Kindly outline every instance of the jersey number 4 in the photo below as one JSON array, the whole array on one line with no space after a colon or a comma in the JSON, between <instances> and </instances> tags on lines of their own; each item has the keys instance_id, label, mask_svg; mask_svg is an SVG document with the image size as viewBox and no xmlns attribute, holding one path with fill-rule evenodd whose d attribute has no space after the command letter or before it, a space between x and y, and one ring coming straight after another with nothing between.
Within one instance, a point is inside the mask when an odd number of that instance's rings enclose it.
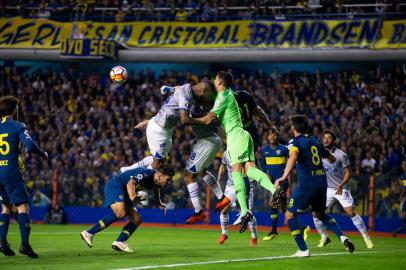
<instances>
[{"instance_id":1,"label":"jersey number 4","mask_svg":"<svg viewBox=\"0 0 406 270\"><path fill-rule=\"evenodd\" d=\"M8 137L8 134L6 133L4 134L0 134L0 154L2 155L6 155L8 154L10 150L10 146L8 142L4 139Z\"/></svg>"}]
</instances>

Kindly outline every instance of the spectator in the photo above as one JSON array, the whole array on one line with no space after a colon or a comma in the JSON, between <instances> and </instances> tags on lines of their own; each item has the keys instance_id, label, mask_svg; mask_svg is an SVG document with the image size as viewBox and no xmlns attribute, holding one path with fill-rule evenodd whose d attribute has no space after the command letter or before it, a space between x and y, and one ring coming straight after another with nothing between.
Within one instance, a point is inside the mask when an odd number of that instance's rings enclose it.
<instances>
[{"instance_id":1,"label":"spectator","mask_svg":"<svg viewBox=\"0 0 406 270\"><path fill-rule=\"evenodd\" d=\"M54 205L56 206L51 206L48 210L45 216L45 223L50 224L65 224L66 222L66 218L64 210L59 204Z\"/></svg>"},{"instance_id":2,"label":"spectator","mask_svg":"<svg viewBox=\"0 0 406 270\"><path fill-rule=\"evenodd\" d=\"M38 18L43 19L47 19L51 16L51 12L48 10L42 7L43 8L40 8L38 13L37 16Z\"/></svg>"},{"instance_id":3,"label":"spectator","mask_svg":"<svg viewBox=\"0 0 406 270\"><path fill-rule=\"evenodd\" d=\"M36 191L35 192L32 201L32 205L37 206L47 206L51 204L51 200L44 194L38 190Z\"/></svg>"},{"instance_id":4,"label":"spectator","mask_svg":"<svg viewBox=\"0 0 406 270\"><path fill-rule=\"evenodd\" d=\"M178 11L176 13L175 17L175 21L186 21L188 14L188 12L183 9L185 8L181 7L180 7Z\"/></svg>"},{"instance_id":5,"label":"spectator","mask_svg":"<svg viewBox=\"0 0 406 270\"><path fill-rule=\"evenodd\" d=\"M374 171L376 164L376 160L372 157L371 152L367 152L365 159L362 160L361 166L364 171L369 173Z\"/></svg>"}]
</instances>

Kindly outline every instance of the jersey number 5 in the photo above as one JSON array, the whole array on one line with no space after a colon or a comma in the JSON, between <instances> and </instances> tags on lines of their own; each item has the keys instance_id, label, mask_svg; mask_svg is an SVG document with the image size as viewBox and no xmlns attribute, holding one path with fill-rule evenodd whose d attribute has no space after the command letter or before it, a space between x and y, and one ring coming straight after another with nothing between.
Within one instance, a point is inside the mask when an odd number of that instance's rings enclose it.
<instances>
[{"instance_id":1,"label":"jersey number 5","mask_svg":"<svg viewBox=\"0 0 406 270\"><path fill-rule=\"evenodd\" d=\"M312 157L312 161L314 165L319 165L321 160L320 156L319 155L318 150L316 146L311 146L310 151L311 149Z\"/></svg>"},{"instance_id":2,"label":"jersey number 5","mask_svg":"<svg viewBox=\"0 0 406 270\"><path fill-rule=\"evenodd\" d=\"M8 154L10 150L10 146L8 142L4 140L4 139L8 137L8 134L6 133L4 134L0 134L0 154L2 155L6 155Z\"/></svg>"}]
</instances>

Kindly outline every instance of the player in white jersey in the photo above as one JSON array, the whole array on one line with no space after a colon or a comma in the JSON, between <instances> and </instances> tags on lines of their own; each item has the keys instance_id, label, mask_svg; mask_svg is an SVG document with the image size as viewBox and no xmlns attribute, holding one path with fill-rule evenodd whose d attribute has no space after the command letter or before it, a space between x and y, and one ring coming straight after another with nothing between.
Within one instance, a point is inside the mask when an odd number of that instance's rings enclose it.
<instances>
[{"instance_id":1,"label":"player in white jersey","mask_svg":"<svg viewBox=\"0 0 406 270\"><path fill-rule=\"evenodd\" d=\"M229 198L225 197L220 187L215 178L207 169L213 163L217 153L220 149L220 138L218 135L218 126L214 124L206 126L200 125L192 125L192 131L196 140L193 146L189 159L188 159L184 176L185 180L195 212L192 216L184 222L188 224L195 224L196 222L205 220L207 216L201 204L199 194L199 186L195 179L199 176L209 185L219 202L226 201L230 202ZM209 112L211 107L207 107L196 104L192 106L191 113L191 117L199 117L203 116Z\"/></svg>"},{"instance_id":2,"label":"player in white jersey","mask_svg":"<svg viewBox=\"0 0 406 270\"><path fill-rule=\"evenodd\" d=\"M145 120L138 124L136 128L142 129L146 126L146 132L148 145L152 156L145 157L144 159L130 166L121 168L119 172L124 172L130 169L145 167L156 168L167 155L172 145L172 137L174 129L179 121L183 124L188 125L192 125L198 140L194 146L189 160L185 179L192 203L195 209L195 214L185 222L189 224L193 224L200 220L204 220L206 215L201 206L200 202L198 184L195 182L198 175L202 176L203 180L212 188L213 192L219 200L216 209L220 210L229 204L229 199L224 196L213 175L206 171L207 167L211 165L220 146L220 142L216 132L210 132L210 128L201 125L191 117L191 109L195 103L194 109L201 103L208 103L214 92L214 85L209 81L203 81L198 84L193 86L189 84L173 87L161 86L161 94L170 94L166 101L157 114L150 120Z\"/></svg>"},{"instance_id":3,"label":"player in white jersey","mask_svg":"<svg viewBox=\"0 0 406 270\"><path fill-rule=\"evenodd\" d=\"M142 121L134 127L138 129L144 129L146 126L146 133L148 145L152 156L145 157L144 159L130 166L121 168L119 172L124 172L128 170L140 167L149 167L153 169L156 169L166 157L172 145L172 138L173 132L178 122L180 121L184 124L193 124L194 120L189 115L191 106L195 103L197 99L211 96L214 92L213 84L208 81L202 81L196 85L186 84L176 87L169 97L166 100L157 114L152 119ZM166 87L168 86L163 86L161 89Z\"/></svg>"},{"instance_id":4,"label":"player in white jersey","mask_svg":"<svg viewBox=\"0 0 406 270\"><path fill-rule=\"evenodd\" d=\"M351 176L350 162L346 153L335 147L335 142L336 136L334 132L330 130L323 131L323 141L325 148L329 150L334 155L336 160L333 164L324 159L323 160L323 166L326 172L327 182L328 186L327 191L326 207L328 208L337 200L341 205L346 213L352 220L355 227L359 230L363 237L368 249L372 249L374 246L368 234L367 229L361 217L355 212L351 193L347 185ZM322 221L314 217L313 218L316 228L321 236L321 239L318 247L323 247L331 242L326 232L326 229Z\"/></svg>"},{"instance_id":5,"label":"player in white jersey","mask_svg":"<svg viewBox=\"0 0 406 270\"><path fill-rule=\"evenodd\" d=\"M236 194L232 177L232 167L229 160L228 156L227 151L225 151L222 158L221 165L219 169L218 176L218 180L219 182L227 170L227 179L226 186L224 191L224 195L230 199L231 204L226 207L221 211L220 218L221 230L221 234L217 242L219 244L223 244L228 238L229 210L230 212L231 207L236 207L236 200L237 202ZM257 242L256 220L254 216L253 218L248 224L251 234L250 245L255 246ZM249 181L248 207L251 213L253 209L254 193L254 189L253 182Z\"/></svg>"}]
</instances>

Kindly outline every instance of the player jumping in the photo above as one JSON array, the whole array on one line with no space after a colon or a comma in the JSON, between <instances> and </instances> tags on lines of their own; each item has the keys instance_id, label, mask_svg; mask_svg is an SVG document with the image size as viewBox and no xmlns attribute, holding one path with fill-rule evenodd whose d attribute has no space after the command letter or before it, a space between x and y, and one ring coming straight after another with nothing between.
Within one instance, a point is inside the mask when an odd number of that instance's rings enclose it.
<instances>
[{"instance_id":1,"label":"player jumping","mask_svg":"<svg viewBox=\"0 0 406 270\"><path fill-rule=\"evenodd\" d=\"M325 213L327 184L326 175L322 162L322 158L326 158L331 162L335 162L335 157L323 147L319 141L313 136L307 135L308 125L308 119L303 115L294 115L289 117L292 123L291 128L294 137L289 143L289 157L283 174L280 178L276 180L275 185L282 184L290 174L296 163L296 169L298 184L289 201L286 217L289 227L299 249L293 256L296 257L304 257L311 256L303 237L298 215L305 213L308 207L312 207L313 216L324 222L325 225L337 235L351 254L355 248L351 241L344 235L334 219Z\"/></svg>"},{"instance_id":2,"label":"player jumping","mask_svg":"<svg viewBox=\"0 0 406 270\"><path fill-rule=\"evenodd\" d=\"M241 222L240 233L245 231L249 222L253 217L252 213L248 210L247 205L245 186L243 178L243 168L248 177L258 182L263 187L275 195L276 188L271 182L267 175L258 169L255 164L255 160L253 140L248 132L243 129L239 108L235 98L230 88L232 83L232 74L221 70L217 75L214 82L217 93L217 97L213 108L209 114L196 120L203 124L209 125L215 118L219 119L225 130L227 141L227 151L232 167L232 178L234 183L237 199L240 205L242 220ZM276 200L279 197L275 196ZM278 195L280 190L278 190Z\"/></svg>"},{"instance_id":3,"label":"player jumping","mask_svg":"<svg viewBox=\"0 0 406 270\"><path fill-rule=\"evenodd\" d=\"M232 168L226 151L225 151L222 158L220 167L218 173L218 180L219 182L226 171L227 171L227 178L226 187L224 193L229 199L230 197L231 204L224 208L221 212L220 217L220 221L222 233L219 238L217 242L219 244L223 244L228 238L229 210L230 212L231 207L236 206L236 195L234 186L232 178ZM253 219L248 224L251 234L250 245L254 247L257 243L257 239L256 220L254 216ZM253 210L254 190L253 184L250 180L249 184L248 205L249 210L251 211Z\"/></svg>"},{"instance_id":4,"label":"player jumping","mask_svg":"<svg viewBox=\"0 0 406 270\"><path fill-rule=\"evenodd\" d=\"M351 219L356 228L360 231L366 244L368 249L372 249L374 246L368 234L367 229L361 217L355 212L351 193L347 185L351 176L350 162L346 153L336 147L335 146L335 142L336 136L334 132L330 130L323 131L323 141L326 149L335 156L336 160L334 163L330 163L327 159L322 159L323 166L326 172L327 184L328 185L326 199L326 207L328 208L337 200L341 205L346 213ZM315 226L321 237L318 247L323 247L330 243L331 241L327 234L326 229L322 221L316 218L318 217L313 217Z\"/></svg>"},{"instance_id":5,"label":"player jumping","mask_svg":"<svg viewBox=\"0 0 406 270\"><path fill-rule=\"evenodd\" d=\"M20 144L23 144L28 151L38 155L47 160L49 155L39 147L31 138L24 124L11 119L14 113L18 108L20 101L16 98L12 96L5 96L0 99L0 115L1 117L0 128L0 202L2 205L2 212L0 216L0 252L7 256L14 256L15 254L6 239L10 220L11 206L13 205L17 208L18 216L17 220L19 225L21 240L21 245L19 250L20 254L26 255L31 258L38 258L38 254L35 253L29 243L30 229L31 231L29 215L28 196L26 188L19 167L19 162Z\"/></svg>"},{"instance_id":6,"label":"player jumping","mask_svg":"<svg viewBox=\"0 0 406 270\"><path fill-rule=\"evenodd\" d=\"M137 191L144 190L153 190L157 205L166 212L166 206L161 202L159 189L168 183L175 173L171 168L162 165L155 171L151 169L140 168L128 170L115 176L108 181L104 188L104 198L105 196L104 206L112 210L89 230L83 231L79 234L88 247L92 247L92 242L94 235L105 229L113 223L125 217L130 221L123 227L122 231L116 240L112 244L112 248L117 251L133 252L126 242L138 227L141 223L141 218L134 205L136 203L146 199L143 196L137 195Z\"/></svg>"}]
</instances>

